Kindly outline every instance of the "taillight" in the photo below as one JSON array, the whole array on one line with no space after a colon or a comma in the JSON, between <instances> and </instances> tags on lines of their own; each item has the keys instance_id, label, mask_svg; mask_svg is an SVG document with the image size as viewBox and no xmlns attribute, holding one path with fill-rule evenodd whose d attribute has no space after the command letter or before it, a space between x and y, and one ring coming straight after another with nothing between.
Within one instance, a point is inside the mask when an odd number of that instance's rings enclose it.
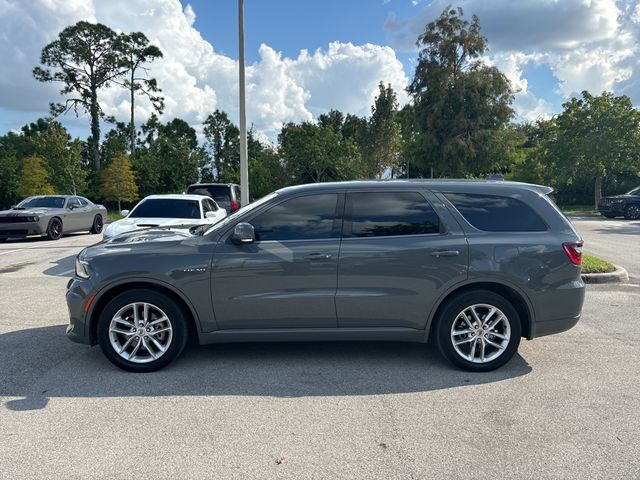
<instances>
[{"instance_id":1,"label":"taillight","mask_svg":"<svg viewBox=\"0 0 640 480\"><path fill-rule=\"evenodd\" d=\"M233 212L234 212L239 209L239 202L235 200L232 200L230 203L230 211Z\"/></svg>"},{"instance_id":2,"label":"taillight","mask_svg":"<svg viewBox=\"0 0 640 480\"><path fill-rule=\"evenodd\" d=\"M569 242L563 243L563 247L567 255L572 263L576 265L582 265L582 251L583 241L577 241L575 242Z\"/></svg>"}]
</instances>

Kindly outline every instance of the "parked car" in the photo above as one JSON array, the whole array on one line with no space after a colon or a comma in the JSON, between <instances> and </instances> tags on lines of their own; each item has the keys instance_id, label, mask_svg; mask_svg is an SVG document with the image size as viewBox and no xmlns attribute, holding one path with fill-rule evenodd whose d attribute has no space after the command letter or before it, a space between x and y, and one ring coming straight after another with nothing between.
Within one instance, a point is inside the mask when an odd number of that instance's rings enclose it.
<instances>
[{"instance_id":1,"label":"parked car","mask_svg":"<svg viewBox=\"0 0 640 480\"><path fill-rule=\"evenodd\" d=\"M640 186L639 186L624 194L604 197L598 202L598 211L604 216L608 218L613 218L622 216L626 219L632 220L636 220L640 219Z\"/></svg>"},{"instance_id":2,"label":"parked car","mask_svg":"<svg viewBox=\"0 0 640 480\"><path fill-rule=\"evenodd\" d=\"M105 206L95 204L83 197L67 195L45 195L28 197L8 210L0 212L0 241L5 241L9 238L24 238L31 235L43 235L52 240L57 240L65 233L88 231L93 234L101 234L107 214Z\"/></svg>"},{"instance_id":3,"label":"parked car","mask_svg":"<svg viewBox=\"0 0 640 480\"><path fill-rule=\"evenodd\" d=\"M219 206L225 209L228 213L232 213L241 208L240 186L236 184L226 183L198 183L189 186L186 192L188 194L194 194L207 195L214 199Z\"/></svg>"},{"instance_id":4,"label":"parked car","mask_svg":"<svg viewBox=\"0 0 640 480\"><path fill-rule=\"evenodd\" d=\"M208 197L200 195L149 195L142 200L130 211L125 209L121 213L126 217L108 225L104 232L103 238L107 239L119 234L144 228L167 226L181 226L185 228L195 225L215 223L226 217L227 211L219 207L215 201Z\"/></svg>"},{"instance_id":5,"label":"parked car","mask_svg":"<svg viewBox=\"0 0 640 480\"><path fill-rule=\"evenodd\" d=\"M208 228L198 227L187 232L160 229L124 234L82 251L77 258L75 278L69 283L66 296L70 314L69 339L88 345L99 343L107 358L121 369L152 372L174 360L184 348L189 334L195 334L201 344L264 341L383 340L425 342L433 336L445 357L458 366L473 371L489 371L506 363L516 353L522 336L529 339L568 330L579 321L585 291L581 276L581 238L547 195L552 188L512 182L470 181L410 181L324 183L284 188L249 205Z\"/></svg>"}]
</instances>

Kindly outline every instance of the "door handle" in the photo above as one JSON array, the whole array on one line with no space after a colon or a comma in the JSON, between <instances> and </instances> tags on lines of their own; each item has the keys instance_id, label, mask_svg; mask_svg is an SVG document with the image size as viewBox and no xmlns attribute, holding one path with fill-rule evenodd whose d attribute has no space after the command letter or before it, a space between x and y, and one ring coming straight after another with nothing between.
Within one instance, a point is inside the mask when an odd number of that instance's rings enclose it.
<instances>
[{"instance_id":1,"label":"door handle","mask_svg":"<svg viewBox=\"0 0 640 480\"><path fill-rule=\"evenodd\" d=\"M431 255L437 258L440 257L444 257L457 256L461 253L457 250L438 250L433 252L432 251Z\"/></svg>"},{"instance_id":2,"label":"door handle","mask_svg":"<svg viewBox=\"0 0 640 480\"><path fill-rule=\"evenodd\" d=\"M306 255L305 259L310 260L328 260L332 258L332 254L322 253L313 253Z\"/></svg>"}]
</instances>

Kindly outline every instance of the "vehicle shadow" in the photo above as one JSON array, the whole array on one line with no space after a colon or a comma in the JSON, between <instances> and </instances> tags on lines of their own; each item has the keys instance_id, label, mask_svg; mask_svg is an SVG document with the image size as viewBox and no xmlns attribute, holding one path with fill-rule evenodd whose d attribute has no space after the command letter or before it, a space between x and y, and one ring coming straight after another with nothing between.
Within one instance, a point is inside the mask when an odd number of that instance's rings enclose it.
<instances>
[{"instance_id":1,"label":"vehicle shadow","mask_svg":"<svg viewBox=\"0 0 640 480\"><path fill-rule=\"evenodd\" d=\"M73 277L75 269L75 261L76 255L69 255L71 256L64 257L51 262L55 266L50 267L42 272L43 274L51 276L68 277Z\"/></svg>"},{"instance_id":2,"label":"vehicle shadow","mask_svg":"<svg viewBox=\"0 0 640 480\"><path fill-rule=\"evenodd\" d=\"M21 398L4 400L4 406L11 410L35 410L45 408L50 398L68 397L223 396L258 396L287 397L372 395L420 392L498 382L528 374L532 369L521 356L517 355L504 367L489 373L471 373L458 370L441 359L434 346L418 344L367 342L236 344L205 346L190 346L176 362L161 371L148 374L135 374L122 371L110 364L98 347L90 347L74 344L64 337L64 325L8 332L0 336L0 364L5 365L0 375L0 396Z\"/></svg>"}]
</instances>

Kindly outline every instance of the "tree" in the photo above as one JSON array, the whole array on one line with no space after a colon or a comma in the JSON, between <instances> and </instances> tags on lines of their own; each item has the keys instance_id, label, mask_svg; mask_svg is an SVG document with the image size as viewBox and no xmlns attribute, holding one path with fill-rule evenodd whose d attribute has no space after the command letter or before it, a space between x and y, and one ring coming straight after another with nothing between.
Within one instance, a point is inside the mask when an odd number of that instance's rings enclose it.
<instances>
[{"instance_id":1,"label":"tree","mask_svg":"<svg viewBox=\"0 0 640 480\"><path fill-rule=\"evenodd\" d=\"M214 113L209 115L205 121L203 131L213 163L204 168L202 174L203 180L213 180L229 182L235 177L235 173L239 173L239 158L240 154L239 139L239 128L231 122L225 112L217 110Z\"/></svg>"},{"instance_id":2,"label":"tree","mask_svg":"<svg viewBox=\"0 0 640 480\"><path fill-rule=\"evenodd\" d=\"M347 180L356 178L361 175L362 169L360 153L356 144L349 140L344 139L340 131L336 132L332 125L321 126L310 122L304 122L300 124L290 123L284 126L279 136L280 152L285 162L287 169L296 183L311 183L338 180Z\"/></svg>"},{"instance_id":3,"label":"tree","mask_svg":"<svg viewBox=\"0 0 640 480\"><path fill-rule=\"evenodd\" d=\"M370 178L378 177L386 169L391 169L392 178L395 169L397 169L400 150L400 126L397 120L398 104L396 95L390 84L385 87L382 81L379 85L379 92L371 109L372 115L368 123L368 147L365 151L365 162L368 168L367 175Z\"/></svg>"},{"instance_id":4,"label":"tree","mask_svg":"<svg viewBox=\"0 0 640 480\"><path fill-rule=\"evenodd\" d=\"M117 47L117 34L105 25L81 21L66 28L59 34L58 38L44 47L41 53L40 61L46 68L36 66L33 70L33 74L36 79L43 82L60 82L64 84L60 94L64 96L73 95L62 104L51 104L52 113L57 116L73 109L77 116L79 110L87 112L91 120L91 147L96 171L100 170L100 120L104 115L98 99L98 92L109 85L123 73L121 53Z\"/></svg>"},{"instance_id":5,"label":"tree","mask_svg":"<svg viewBox=\"0 0 640 480\"><path fill-rule=\"evenodd\" d=\"M500 147L496 133L505 126L514 113L510 106L514 98L508 80L497 68L485 65L480 59L487 49L487 41L480 33L479 18L474 15L471 22L463 19L463 10L459 8L446 8L437 20L427 23L425 31L418 39L417 44L421 49L414 77L407 91L412 94L419 133L417 140L421 153L421 164L416 166L424 173L428 167L434 167L440 176L461 176L476 175L493 170L495 166L485 154L489 150Z\"/></svg>"},{"instance_id":6,"label":"tree","mask_svg":"<svg viewBox=\"0 0 640 480\"><path fill-rule=\"evenodd\" d=\"M640 169L640 113L633 105L630 98L626 96L616 96L606 92L599 96L595 96L583 90L581 98L573 98L563 104L564 111L555 119L555 135L548 139L547 147L551 156L555 161L558 173L566 177L569 182L575 181L577 177L581 176L592 179L593 184L594 199L596 207L601 197L603 178L608 175L618 175L622 173L637 174Z\"/></svg>"},{"instance_id":7,"label":"tree","mask_svg":"<svg viewBox=\"0 0 640 480\"><path fill-rule=\"evenodd\" d=\"M47 125L47 129L37 135L32 135L31 139L35 152L45 160L50 176L51 184L56 192L76 195L84 192L87 186L87 171L81 160L82 143L78 139L72 140L64 127L57 122L49 119Z\"/></svg>"},{"instance_id":8,"label":"tree","mask_svg":"<svg viewBox=\"0 0 640 480\"><path fill-rule=\"evenodd\" d=\"M117 201L118 205L118 211L121 211L121 201L132 202L138 199L138 190L129 158L124 154L120 154L115 156L112 160L103 170L101 176L100 195L107 200Z\"/></svg>"},{"instance_id":9,"label":"tree","mask_svg":"<svg viewBox=\"0 0 640 480\"><path fill-rule=\"evenodd\" d=\"M128 89L130 94L130 157L135 160L135 140L136 135L134 111L136 93L147 97L156 111L161 114L164 108L164 98L159 95L161 91L155 78L140 77L136 76L138 71L141 70L147 73L149 69L144 65L164 56L161 51L156 45L150 45L148 39L142 32L134 32L130 34L120 34L117 45L122 55L122 65L126 70L122 80L118 82Z\"/></svg>"},{"instance_id":10,"label":"tree","mask_svg":"<svg viewBox=\"0 0 640 480\"><path fill-rule=\"evenodd\" d=\"M36 195L42 195L53 194L54 190L49 181L49 176L44 159L35 155L26 158L23 165L22 172L19 184L18 190L19 196L26 197Z\"/></svg>"}]
</instances>

